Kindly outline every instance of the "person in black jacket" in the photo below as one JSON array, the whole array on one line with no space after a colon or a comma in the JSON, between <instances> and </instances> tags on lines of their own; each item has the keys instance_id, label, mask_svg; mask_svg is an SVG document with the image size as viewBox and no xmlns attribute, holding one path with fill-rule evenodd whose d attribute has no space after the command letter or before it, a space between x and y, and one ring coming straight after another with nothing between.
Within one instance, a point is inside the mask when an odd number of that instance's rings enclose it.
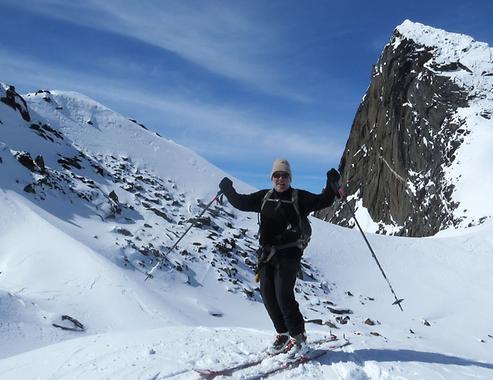
<instances>
[{"instance_id":1,"label":"person in black jacket","mask_svg":"<svg viewBox=\"0 0 493 380\"><path fill-rule=\"evenodd\" d=\"M274 162L271 174L273 190L262 190L249 194L238 194L234 188L232 181L226 177L222 179L219 185L220 189L234 207L240 210L260 213L260 223L259 236L261 265L259 269L260 289L264 305L272 321L277 333L275 341L269 349L270 353L288 352L295 354L304 349L306 340L304 321L294 294L294 288L304 247L301 243L302 228L300 220L311 212L331 206L338 194L340 175L334 168L327 172L327 185L320 195L303 190L296 190L291 187L292 175L288 160L279 159ZM296 195L293 200L294 191Z\"/></svg>"}]
</instances>

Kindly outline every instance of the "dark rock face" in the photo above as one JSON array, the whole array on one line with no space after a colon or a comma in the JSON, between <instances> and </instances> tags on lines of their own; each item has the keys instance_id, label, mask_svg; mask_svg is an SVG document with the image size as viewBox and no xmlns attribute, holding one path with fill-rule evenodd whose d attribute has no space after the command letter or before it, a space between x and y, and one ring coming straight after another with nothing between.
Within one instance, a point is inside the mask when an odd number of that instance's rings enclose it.
<instances>
[{"instance_id":1,"label":"dark rock face","mask_svg":"<svg viewBox=\"0 0 493 380\"><path fill-rule=\"evenodd\" d=\"M46 171L46 168L43 156L41 155L37 155L34 161L36 165L37 165L43 175Z\"/></svg>"},{"instance_id":2,"label":"dark rock face","mask_svg":"<svg viewBox=\"0 0 493 380\"><path fill-rule=\"evenodd\" d=\"M459 221L453 219L452 212L458 205L451 198L453 187L445 182L443 168L449 166L455 159L454 153L468 132L463 122L454 117L454 111L461 107L467 107L467 92L459 87L442 72L470 70L458 61L439 67L433 63L433 48L417 45L414 41L407 39L396 30L391 41L385 48L378 63L374 66L371 83L355 117L340 165L343 184L347 184L348 201L354 206L359 199L374 221L380 224L378 233L390 233L406 236L430 236L447 226L454 225ZM322 210L317 216L334 223L346 226L353 226L349 210L341 205L337 208ZM387 230L392 225L392 231Z\"/></svg>"},{"instance_id":3,"label":"dark rock face","mask_svg":"<svg viewBox=\"0 0 493 380\"><path fill-rule=\"evenodd\" d=\"M20 164L21 164L28 169L33 172L36 168L36 164L35 163L28 152L23 152L16 155L16 158Z\"/></svg>"},{"instance_id":4,"label":"dark rock face","mask_svg":"<svg viewBox=\"0 0 493 380\"><path fill-rule=\"evenodd\" d=\"M5 90L5 96L0 96L0 101L4 103L9 106L15 110L18 110L22 117L26 121L30 121L31 119L27 105L25 101L16 91L14 86L8 86Z\"/></svg>"}]
</instances>

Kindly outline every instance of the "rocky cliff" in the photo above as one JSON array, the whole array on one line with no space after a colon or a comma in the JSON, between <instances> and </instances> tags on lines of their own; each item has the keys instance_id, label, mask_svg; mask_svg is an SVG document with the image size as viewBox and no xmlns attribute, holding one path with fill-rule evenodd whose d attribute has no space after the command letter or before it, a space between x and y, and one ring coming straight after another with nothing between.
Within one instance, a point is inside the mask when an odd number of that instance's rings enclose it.
<instances>
[{"instance_id":1,"label":"rocky cliff","mask_svg":"<svg viewBox=\"0 0 493 380\"><path fill-rule=\"evenodd\" d=\"M348 203L357 209L356 214L368 231L409 236L429 236L449 227L467 227L481 223L492 216L492 210L479 204L469 205L463 195L469 188L474 192L470 166L483 168L491 154L478 156L478 152L486 152L487 141L491 142L493 97L491 92L493 71L490 48L485 44L474 41L471 37L446 32L408 21L395 29L390 41L385 47L377 64L373 67L371 83L357 111L340 165L343 183L346 187ZM353 226L350 209L342 204L338 208L323 211L317 216L340 225ZM482 173L490 179L491 170Z\"/></svg>"}]
</instances>

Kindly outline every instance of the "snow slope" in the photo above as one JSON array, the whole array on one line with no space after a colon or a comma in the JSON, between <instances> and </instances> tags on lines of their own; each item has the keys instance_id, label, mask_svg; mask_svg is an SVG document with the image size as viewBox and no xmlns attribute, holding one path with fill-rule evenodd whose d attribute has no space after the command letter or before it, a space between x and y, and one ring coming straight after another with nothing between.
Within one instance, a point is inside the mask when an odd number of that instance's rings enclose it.
<instances>
[{"instance_id":1,"label":"snow slope","mask_svg":"<svg viewBox=\"0 0 493 380\"><path fill-rule=\"evenodd\" d=\"M224 173L190 151L158 136L82 95L53 91L46 102L47 93L25 96L34 122L45 123L63 135L63 141L50 132L53 141L39 136L14 110L0 103L0 353L1 379L198 379L195 368L218 368L254 357L273 339L273 330L258 297L252 271L244 263L250 258L256 230L256 216L238 212L227 205L215 206L210 227L194 229L151 280L144 282L145 272L156 261L143 248L155 247L162 253L188 225L186 220L201 211L199 200L205 203L212 198ZM394 301L359 232L312 220L313 237L305 258L305 279L296 285L301 306L306 319L321 319L325 324L306 324L310 340L333 333L349 338L352 345L272 378L353 379L489 379L493 377L493 306L488 302L493 283L493 225L488 222L468 230L450 231L442 237L415 239L370 235L369 239L398 296L404 298L404 313L390 303ZM21 151L43 155L49 175L26 169L14 156ZM71 325L60 318L67 313L84 323L86 332L54 329L52 323ZM169 221L152 212L152 204L159 199ZM107 196L112 190L117 193L121 210L118 214ZM235 249L221 250L217 244L234 238ZM75 157L79 158L80 169L65 162ZM237 373L245 379L259 368ZM266 369L276 365L273 358L260 367ZM241 191L250 191L247 185L234 181ZM33 184L36 193L25 192L27 184Z\"/></svg>"},{"instance_id":2,"label":"snow slope","mask_svg":"<svg viewBox=\"0 0 493 380\"><path fill-rule=\"evenodd\" d=\"M332 300L341 302L355 311L350 325L341 327L353 344L341 352L334 352L313 363L276 378L397 379L465 379L469 378L490 379L493 373L491 314L491 305L477 300L487 300L492 284L491 275L493 253L490 228L483 228L467 236L439 239L412 239L371 236L371 240L391 278L398 295L405 298L403 314L391 304L391 297L358 236L354 232L316 222L315 234L316 240L309 251L309 261L320 268L339 288L351 291L352 297L340 292L330 294ZM223 323L240 326L233 328L213 328L205 323L165 327L124 332L118 331L81 337L1 360L0 371L8 378L68 378L197 379L194 368L220 368L225 365L256 357L256 352L273 338L267 326L258 323L257 328L243 328L247 323L230 314L232 305L223 300L220 307L226 311ZM328 328L308 326L311 340L328 333ZM363 316L379 322L376 326L366 326L359 321ZM264 314L262 310L243 310L248 313ZM335 239L329 246L324 234ZM272 361L267 361L262 368L270 368ZM241 375L246 376L255 372L246 370ZM424 326L422 320L427 320L432 326ZM399 260L395 260L395 252L399 252Z\"/></svg>"},{"instance_id":3,"label":"snow slope","mask_svg":"<svg viewBox=\"0 0 493 380\"><path fill-rule=\"evenodd\" d=\"M144 283L144 265L154 264L137 257L137 247L146 255L145 249L156 246L159 250L177 238L162 227L170 225L178 232L188 226L180 220L197 214L200 209L195 197L199 192L206 200L217 191L217 184L223 173L190 151L159 137L89 99L76 94L62 94L47 102L40 96L27 96L33 121L40 119L63 133L63 140L52 142L37 136L13 110L0 103L2 175L0 179L0 229L2 305L9 305L9 317L4 320L0 335L6 344L0 351L1 357L71 337L70 333L55 330L51 325L59 322L62 314L74 315L82 321L92 321L87 327L90 333L158 327L169 324L196 323L224 324L211 314L222 313L216 306L219 292L222 300L231 299L232 305L246 301L225 292L212 273L210 259L190 269L191 275L168 269L168 273L159 273L160 281ZM126 191L107 174L97 183L93 168L81 159L81 170L55 170L61 157L81 157L75 147L89 147L86 154L101 157L116 156L125 158L116 161L119 167L135 158L129 166L135 177L150 182L162 176L169 187L163 195L174 197L171 201L181 204L178 225L173 215L165 216L172 221L167 223L154 214L145 214L140 201L133 193ZM13 158L17 152L30 152L33 156L41 153L50 174L31 173ZM113 217L106 194L112 190L118 193L123 213ZM200 242L207 247L203 231L191 231L189 244ZM114 232L130 230L143 245L136 247L137 241L128 244L129 239ZM37 183L35 195L23 191L26 184ZM238 322L246 319L234 308L229 312ZM257 302L246 307L261 310L261 305ZM117 146L108 142L115 136L120 139ZM194 292L191 296L188 282L194 280ZM90 187L73 179L84 178ZM172 262L183 267L187 265L177 260ZM92 125L85 123L91 113ZM55 107L64 107L62 116ZM82 202L81 195L93 202ZM151 229L154 225L159 229L154 233ZM150 170L154 176L145 177ZM86 133L76 134L81 128ZM142 157L147 157L147 162L141 162ZM150 153L149 144L155 148ZM106 141L107 149L100 141ZM51 108L43 109L44 103ZM63 182L70 175L71 179Z\"/></svg>"}]
</instances>

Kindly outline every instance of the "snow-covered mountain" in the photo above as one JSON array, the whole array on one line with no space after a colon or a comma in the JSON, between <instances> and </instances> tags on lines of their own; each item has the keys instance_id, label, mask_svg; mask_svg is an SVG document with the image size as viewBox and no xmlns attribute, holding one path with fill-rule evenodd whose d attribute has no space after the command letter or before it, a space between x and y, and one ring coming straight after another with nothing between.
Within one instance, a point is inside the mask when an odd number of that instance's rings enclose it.
<instances>
[{"instance_id":1,"label":"snow-covered mountain","mask_svg":"<svg viewBox=\"0 0 493 380\"><path fill-rule=\"evenodd\" d=\"M358 209L357 214L368 231L409 236L429 236L450 227L461 228L480 224L493 217L493 206L489 195L493 190L493 170L490 162L493 158L490 147L493 143L493 50L485 43L475 41L472 37L447 32L407 20L396 28L389 43L385 47L379 61L373 68L371 83L356 115L340 166L351 202ZM341 225L353 225L349 210L341 208L320 214L325 219Z\"/></svg>"},{"instance_id":2,"label":"snow-covered mountain","mask_svg":"<svg viewBox=\"0 0 493 380\"><path fill-rule=\"evenodd\" d=\"M27 322L25 339L20 339L12 328L2 330L4 342L10 341L2 355L15 353L37 345L56 341L68 334L54 330L52 324L66 313L87 324L88 332L95 333L111 330L161 326L162 322L199 323L225 313L211 301L220 293L223 299L231 298L241 303L243 299L231 294L242 293L245 299L259 300L258 292L250 286L255 247L248 216L237 217L231 211L215 205L177 249L167 253L161 269L149 286L143 283L144 274L188 226L190 221L217 192L217 184L224 174L193 152L164 139L80 94L43 91L25 96L31 119L26 122L15 109L0 102L1 142L2 235L9 238L2 239L2 283L9 283L16 292L3 294L2 298L14 305L27 305L26 310L19 306L8 322L14 327ZM193 299L188 294L189 288L195 289ZM239 187L248 190L246 185L238 183Z\"/></svg>"},{"instance_id":3,"label":"snow-covered mountain","mask_svg":"<svg viewBox=\"0 0 493 380\"><path fill-rule=\"evenodd\" d=\"M10 101L0 102L0 374L2 379L198 379L195 368L219 368L256 357L273 339L273 328L262 305L252 269L255 261L257 216L236 211L228 204L215 204L173 251L167 251L218 191L217 184L225 174L193 152L158 135L81 94L45 90L23 96L10 92ZM368 236L399 297L404 297L404 313L391 304L394 300L358 232L313 219L313 236L303 261L303 278L295 286L305 319L310 341L333 333L350 341L352 345L272 378L329 379L463 379L467 378L488 379L493 375L493 330L490 323L493 307L487 301L493 285L493 225L489 220L468 230L446 231L440 237L417 239L372 235ZM268 359L262 365L234 374L241 379L275 366L275 359ZM163 262L152 280L144 281L146 273L164 253ZM254 190L247 185L233 180L241 193ZM83 329L75 326L65 315L83 323ZM0 98L7 98L5 85L0 87Z\"/></svg>"},{"instance_id":4,"label":"snow-covered mountain","mask_svg":"<svg viewBox=\"0 0 493 380\"><path fill-rule=\"evenodd\" d=\"M0 270L3 287L2 300L8 310L7 317L0 332L3 341L9 343L0 352L4 357L72 337L73 333L54 329L53 323L60 324L63 314L79 320L90 334L152 328L169 325L271 327L260 302L258 286L254 280L257 216L240 213L228 206L216 204L201 218L176 249L167 251L218 191L218 183L225 174L191 151L157 135L135 121L129 120L81 94L41 90L23 97L15 93L13 104L0 103L2 219L2 254ZM305 261L303 271L306 279L296 290L306 296L307 318L318 319L324 314L323 322L336 325L336 318L342 313L334 302L320 301L333 288ZM145 272L154 266L160 257L163 261L153 280L144 283ZM236 187L243 192L253 191L248 185L235 180ZM17 107L25 102L29 117L23 118ZM4 85L0 97L7 97Z\"/></svg>"}]
</instances>

